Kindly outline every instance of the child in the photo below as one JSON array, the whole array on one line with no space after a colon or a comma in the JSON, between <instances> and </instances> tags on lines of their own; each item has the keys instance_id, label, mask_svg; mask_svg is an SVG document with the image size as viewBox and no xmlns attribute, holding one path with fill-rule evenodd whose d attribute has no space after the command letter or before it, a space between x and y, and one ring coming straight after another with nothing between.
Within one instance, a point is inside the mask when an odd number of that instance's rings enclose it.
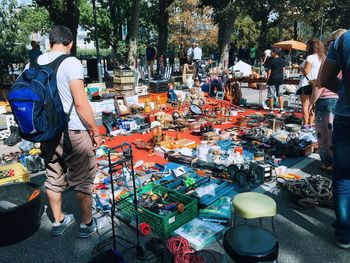
<instances>
[{"instance_id":1,"label":"child","mask_svg":"<svg viewBox=\"0 0 350 263\"><path fill-rule=\"evenodd\" d=\"M158 62L161 76L162 75L164 75L165 69L164 62L164 58L163 54L161 54L158 60Z\"/></svg>"}]
</instances>

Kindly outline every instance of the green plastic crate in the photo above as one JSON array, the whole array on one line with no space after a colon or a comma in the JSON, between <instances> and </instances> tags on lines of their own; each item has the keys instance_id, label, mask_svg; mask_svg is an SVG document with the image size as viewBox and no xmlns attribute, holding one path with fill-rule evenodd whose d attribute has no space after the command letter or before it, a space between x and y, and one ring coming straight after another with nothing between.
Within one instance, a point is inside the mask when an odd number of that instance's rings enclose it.
<instances>
[{"instance_id":1,"label":"green plastic crate","mask_svg":"<svg viewBox=\"0 0 350 263\"><path fill-rule=\"evenodd\" d=\"M189 221L196 217L198 210L197 200L189 197L188 196L166 188L159 185L150 184L141 188L141 194L147 193L151 191L156 194L165 195L163 194L168 193L169 197L167 198L174 202L178 201L183 204L185 208L184 212L180 213L176 210L164 216L155 213L145 208L141 207L139 208L139 212L140 222L145 222L149 224L151 228L151 232L156 233L159 237L164 238L169 237L172 232ZM134 217L135 213L132 196L130 196L127 201L121 203L121 206L120 206L122 214L128 217Z\"/></svg>"}]
</instances>

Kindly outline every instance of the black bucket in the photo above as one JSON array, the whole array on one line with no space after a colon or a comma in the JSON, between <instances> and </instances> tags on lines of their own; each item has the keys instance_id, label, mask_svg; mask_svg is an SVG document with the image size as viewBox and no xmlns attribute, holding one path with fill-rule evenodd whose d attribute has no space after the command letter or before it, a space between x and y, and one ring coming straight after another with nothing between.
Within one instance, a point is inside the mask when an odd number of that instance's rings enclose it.
<instances>
[{"instance_id":1,"label":"black bucket","mask_svg":"<svg viewBox=\"0 0 350 263\"><path fill-rule=\"evenodd\" d=\"M41 200L42 194L39 186L33 183L16 183L12 184L0 185L0 200L3 204L0 208L0 246L4 246L14 244L23 240L29 237L37 231L40 226L41 218ZM4 209L4 203L8 207Z\"/></svg>"}]
</instances>

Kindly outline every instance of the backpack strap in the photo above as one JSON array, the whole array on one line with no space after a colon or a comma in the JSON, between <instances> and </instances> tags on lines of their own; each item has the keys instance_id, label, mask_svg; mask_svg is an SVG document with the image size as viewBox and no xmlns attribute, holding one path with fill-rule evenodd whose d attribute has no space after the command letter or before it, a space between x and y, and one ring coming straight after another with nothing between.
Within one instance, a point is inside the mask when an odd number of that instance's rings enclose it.
<instances>
[{"instance_id":1,"label":"backpack strap","mask_svg":"<svg viewBox=\"0 0 350 263\"><path fill-rule=\"evenodd\" d=\"M60 65L66 58L70 57L70 55L64 54L63 54L59 56L54 60L48 64L42 65L39 66L45 66L49 67L57 74L58 69ZM69 110L67 114L67 118L69 119L69 117L72 111L74 104L74 100L73 100ZM36 63L38 66L37 60Z\"/></svg>"},{"instance_id":2,"label":"backpack strap","mask_svg":"<svg viewBox=\"0 0 350 263\"><path fill-rule=\"evenodd\" d=\"M347 73L347 64L346 64L343 52L344 42L344 34L338 38L338 45L337 52L342 72L342 81L344 84L344 88L346 92L348 99L348 103L350 106L350 86L349 77Z\"/></svg>"}]
</instances>

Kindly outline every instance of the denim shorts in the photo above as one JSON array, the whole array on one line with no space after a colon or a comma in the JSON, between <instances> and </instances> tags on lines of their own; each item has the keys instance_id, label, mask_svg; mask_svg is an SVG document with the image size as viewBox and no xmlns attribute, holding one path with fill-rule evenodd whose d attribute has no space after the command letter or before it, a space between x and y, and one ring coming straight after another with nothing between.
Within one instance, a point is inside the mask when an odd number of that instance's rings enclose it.
<instances>
[{"instance_id":1,"label":"denim shorts","mask_svg":"<svg viewBox=\"0 0 350 263\"><path fill-rule=\"evenodd\" d=\"M285 91L284 89L284 85L268 85L268 90L267 97L270 98L274 98L276 96L281 97L279 96L283 96Z\"/></svg>"},{"instance_id":2,"label":"denim shorts","mask_svg":"<svg viewBox=\"0 0 350 263\"><path fill-rule=\"evenodd\" d=\"M335 98L330 98L328 99L319 99L316 101L315 110L316 122L319 126L320 125L324 116L331 113L335 114L334 113L337 101L337 99Z\"/></svg>"}]
</instances>

